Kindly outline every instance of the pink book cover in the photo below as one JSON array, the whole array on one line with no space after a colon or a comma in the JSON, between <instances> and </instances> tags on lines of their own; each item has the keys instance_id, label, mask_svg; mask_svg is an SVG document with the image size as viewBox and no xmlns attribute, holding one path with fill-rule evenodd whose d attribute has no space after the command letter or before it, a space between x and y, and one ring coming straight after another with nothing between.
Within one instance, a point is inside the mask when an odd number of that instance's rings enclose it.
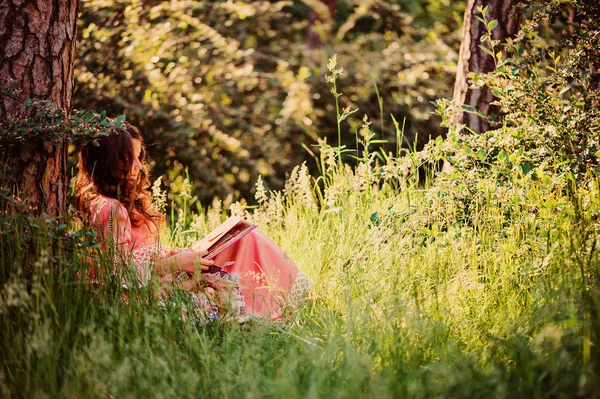
<instances>
[{"instance_id":1,"label":"pink book cover","mask_svg":"<svg viewBox=\"0 0 600 399\"><path fill-rule=\"evenodd\" d=\"M205 258L207 259L211 259L230 246L241 239L257 227L257 225L250 223L238 216L232 216L215 229L204 238L191 247L195 250L207 250L208 252Z\"/></svg>"}]
</instances>

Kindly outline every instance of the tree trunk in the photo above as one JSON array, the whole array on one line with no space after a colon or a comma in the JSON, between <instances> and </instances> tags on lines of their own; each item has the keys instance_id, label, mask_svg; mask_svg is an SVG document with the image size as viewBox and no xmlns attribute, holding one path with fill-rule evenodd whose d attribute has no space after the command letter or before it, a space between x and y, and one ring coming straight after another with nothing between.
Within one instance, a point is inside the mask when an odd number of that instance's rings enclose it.
<instances>
[{"instance_id":1,"label":"tree trunk","mask_svg":"<svg viewBox=\"0 0 600 399\"><path fill-rule=\"evenodd\" d=\"M320 2L324 5L318 7L318 12L314 6L311 10L309 18L309 25L307 35L308 47L311 49L317 49L323 47L323 41L322 34L331 34L335 25L338 0L312 0L315 2Z\"/></svg>"},{"instance_id":2,"label":"tree trunk","mask_svg":"<svg viewBox=\"0 0 600 399\"><path fill-rule=\"evenodd\" d=\"M454 91L454 102L458 105L470 105L485 115L499 114L498 108L490 105L494 98L489 88L485 87L474 90L469 89L468 74L472 72L479 73L488 73L495 69L494 58L477 47L484 44L480 40L481 36L487 34L486 26L474 17L480 13L476 10L478 6L489 7L488 20L498 20L498 25L492 32L493 39L500 41L501 45L507 38L515 36L519 29L521 18L520 10L515 9L518 0L468 0L464 18L462 40L460 48L457 73ZM489 130L489 125L486 120L472 113L460 112L456 117L456 124L464 124L476 133L481 133Z\"/></svg>"},{"instance_id":3,"label":"tree trunk","mask_svg":"<svg viewBox=\"0 0 600 399\"><path fill-rule=\"evenodd\" d=\"M36 110L25 105L25 99L48 100L69 113L73 88L73 65L76 40L76 23L78 12L79 0L0 0L0 79L3 89L8 84L16 88L19 98L15 99L5 94L0 96L0 119L11 117L28 117L33 115ZM67 139L61 139L58 147L51 142L43 142L32 139L5 150L5 165L9 170L6 184L16 192L24 194L34 208L34 215L45 214L49 216L66 216L67 200Z\"/></svg>"}]
</instances>

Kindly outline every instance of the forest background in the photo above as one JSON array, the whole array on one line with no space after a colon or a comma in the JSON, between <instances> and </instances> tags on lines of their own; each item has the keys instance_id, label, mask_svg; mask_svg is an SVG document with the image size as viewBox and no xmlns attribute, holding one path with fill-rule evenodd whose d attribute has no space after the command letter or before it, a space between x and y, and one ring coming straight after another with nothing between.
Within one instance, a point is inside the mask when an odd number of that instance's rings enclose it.
<instances>
[{"instance_id":1,"label":"forest background","mask_svg":"<svg viewBox=\"0 0 600 399\"><path fill-rule=\"evenodd\" d=\"M155 178L162 175L167 186L187 169L194 184L194 193L205 206L215 198L222 198L227 205L242 198L254 203L254 184L260 174L267 189L280 189L295 166L307 161L312 174L318 173L311 151L318 154L317 141L322 140L337 146L336 112L330 85L325 80L327 60L335 53L344 69L340 83L342 96L340 107L358 108L358 118L347 118L348 127L341 140L349 149L356 149L356 136L365 114L370 116L375 139L386 140L385 151L396 151L396 136L392 116L404 127L404 146L421 146L443 132L431 101L452 96L465 2L445 0L310 1L134 2L103 0L86 0L81 3L76 61L74 107L107 111L108 115L116 116L125 113L130 122L142 128ZM176 194L182 177L172 187Z\"/></svg>"}]
</instances>

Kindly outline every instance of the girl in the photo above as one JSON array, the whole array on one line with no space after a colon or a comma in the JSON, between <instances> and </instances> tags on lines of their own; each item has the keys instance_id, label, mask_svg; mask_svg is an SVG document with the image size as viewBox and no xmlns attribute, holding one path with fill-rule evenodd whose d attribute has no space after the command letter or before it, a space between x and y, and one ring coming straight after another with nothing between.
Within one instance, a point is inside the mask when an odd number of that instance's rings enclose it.
<instances>
[{"instance_id":1,"label":"girl","mask_svg":"<svg viewBox=\"0 0 600 399\"><path fill-rule=\"evenodd\" d=\"M97 145L89 144L82 147L79 157L78 172L75 181L75 195L76 207L82 217L98 230L101 246L106 249L113 245L121 259L115 258L115 265L124 260L133 265L140 284L145 285L154 274L162 285L161 296L167 295L175 288L182 289L192 294L194 314L206 318L234 317L241 322L252 316L275 320L280 319L307 294L311 282L285 254L279 247L259 230L255 229L211 260L204 259L206 252L199 252L189 248L172 248L166 251L159 241L159 228L164 226L166 218L152 207L149 187L148 170L144 162L146 153L139 130L125 121L120 129L97 140Z\"/></svg>"}]
</instances>

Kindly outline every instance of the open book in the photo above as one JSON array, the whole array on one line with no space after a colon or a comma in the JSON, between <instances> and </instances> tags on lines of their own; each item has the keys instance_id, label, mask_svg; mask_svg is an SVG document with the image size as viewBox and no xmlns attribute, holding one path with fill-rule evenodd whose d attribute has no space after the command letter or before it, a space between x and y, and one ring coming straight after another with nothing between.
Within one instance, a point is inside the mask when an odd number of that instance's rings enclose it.
<instances>
[{"instance_id":1,"label":"open book","mask_svg":"<svg viewBox=\"0 0 600 399\"><path fill-rule=\"evenodd\" d=\"M201 251L206 249L208 252L204 259L211 259L250 232L258 226L254 224L252 224L238 216L232 216L211 232L204 238L193 245L192 249Z\"/></svg>"}]
</instances>

